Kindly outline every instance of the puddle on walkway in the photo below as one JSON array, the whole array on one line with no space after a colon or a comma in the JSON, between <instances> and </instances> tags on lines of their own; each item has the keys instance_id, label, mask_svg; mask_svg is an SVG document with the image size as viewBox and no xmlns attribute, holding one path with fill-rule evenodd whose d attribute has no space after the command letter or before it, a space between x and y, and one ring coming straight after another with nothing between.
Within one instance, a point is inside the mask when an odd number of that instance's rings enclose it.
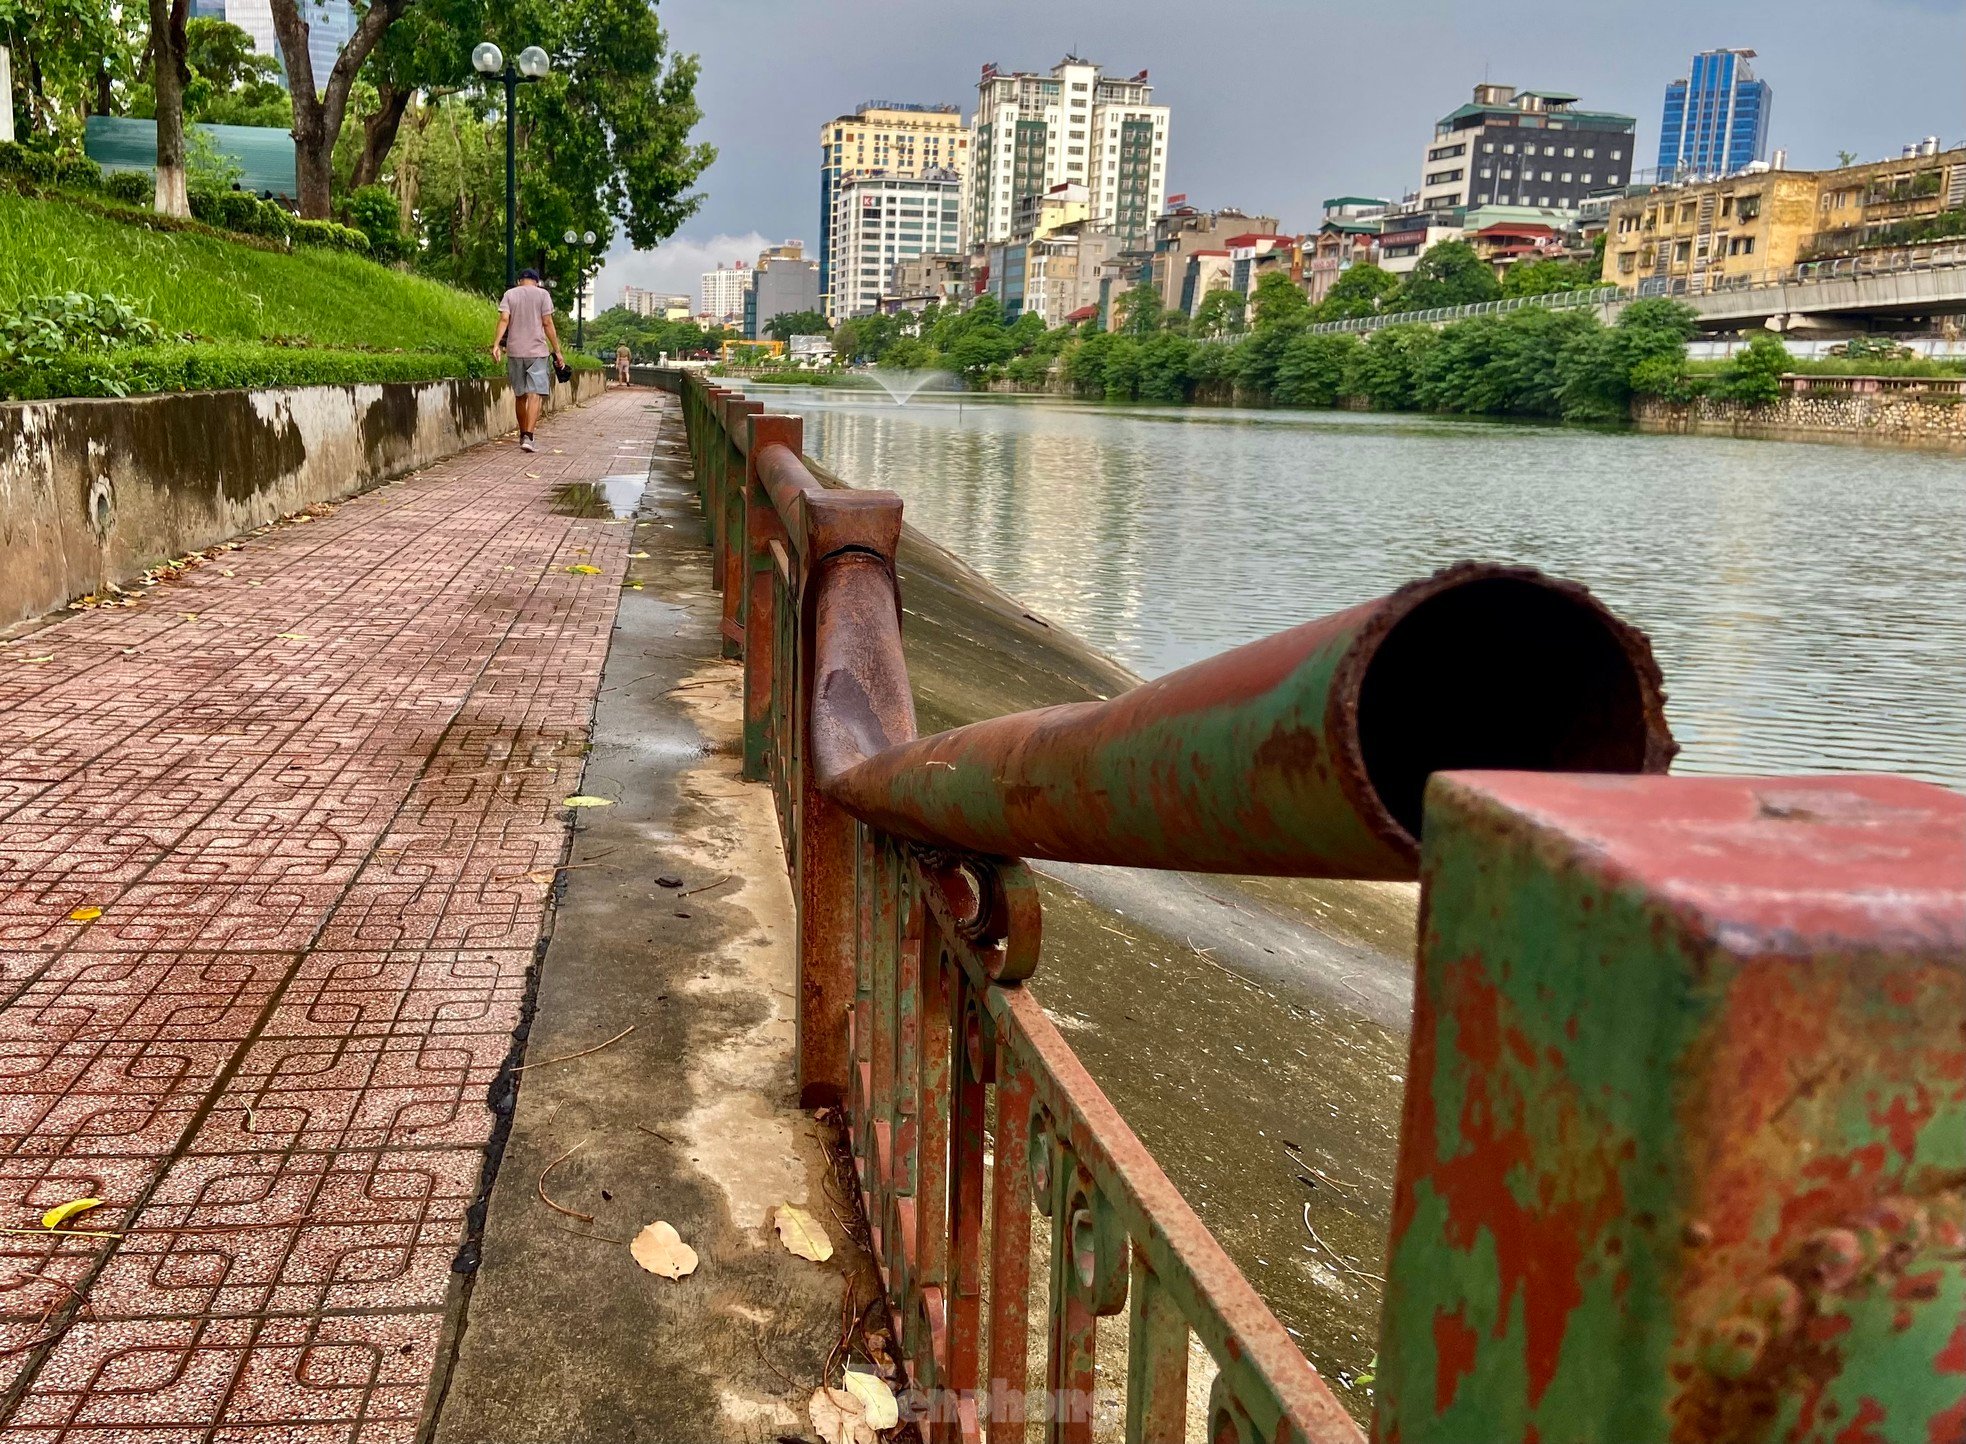
<instances>
[{"instance_id":1,"label":"puddle on walkway","mask_svg":"<svg viewBox=\"0 0 1966 1444\"><path fill-rule=\"evenodd\" d=\"M591 482L564 483L553 488L553 514L580 517L600 517L629 518L636 514L647 483L646 474L631 473L606 476Z\"/></svg>"}]
</instances>

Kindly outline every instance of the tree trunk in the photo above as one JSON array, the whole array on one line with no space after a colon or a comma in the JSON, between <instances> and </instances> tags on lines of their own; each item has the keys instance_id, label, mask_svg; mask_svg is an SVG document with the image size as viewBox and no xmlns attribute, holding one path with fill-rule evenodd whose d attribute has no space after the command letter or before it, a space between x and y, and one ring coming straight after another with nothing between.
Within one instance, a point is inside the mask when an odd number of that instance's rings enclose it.
<instances>
[{"instance_id":1,"label":"tree trunk","mask_svg":"<svg viewBox=\"0 0 1966 1444\"><path fill-rule=\"evenodd\" d=\"M333 152L344 121L349 95L358 72L390 24L400 17L410 0L372 0L330 73L324 90L317 92L307 41L309 28L300 15L299 0L269 0L273 25L284 63L293 105L299 207L303 219L328 219L332 211Z\"/></svg>"},{"instance_id":2,"label":"tree trunk","mask_svg":"<svg viewBox=\"0 0 1966 1444\"><path fill-rule=\"evenodd\" d=\"M364 122L364 141L350 180L351 189L376 183L392 148L412 94L409 89L399 89L386 79L378 85L378 108Z\"/></svg>"},{"instance_id":3,"label":"tree trunk","mask_svg":"<svg viewBox=\"0 0 1966 1444\"><path fill-rule=\"evenodd\" d=\"M158 213L178 217L189 216L183 126L183 91L189 77L185 35L188 16L188 0L149 0L151 31L151 71L155 96L156 164L154 205Z\"/></svg>"},{"instance_id":4,"label":"tree trunk","mask_svg":"<svg viewBox=\"0 0 1966 1444\"><path fill-rule=\"evenodd\" d=\"M111 116L114 112L114 99L111 76L106 61L98 70L96 77L95 113L102 116Z\"/></svg>"}]
</instances>

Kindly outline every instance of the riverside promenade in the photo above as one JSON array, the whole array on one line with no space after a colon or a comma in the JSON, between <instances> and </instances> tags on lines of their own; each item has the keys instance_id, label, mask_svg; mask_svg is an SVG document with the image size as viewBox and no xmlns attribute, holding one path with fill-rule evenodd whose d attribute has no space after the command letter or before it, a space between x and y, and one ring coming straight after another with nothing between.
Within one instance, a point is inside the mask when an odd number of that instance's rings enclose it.
<instances>
[{"instance_id":1,"label":"riverside promenade","mask_svg":"<svg viewBox=\"0 0 1966 1444\"><path fill-rule=\"evenodd\" d=\"M716 655L715 610L641 595L653 550L700 550L700 535L634 513L646 479L693 507L674 400L620 390L542 424L536 456L500 442L255 534L125 605L76 612L0 646L0 1360L0 1415L8 1441L337 1441L762 1438L797 1427L840 1327L857 1255L827 1217L821 1130L791 1097L787 930L790 901L768 806L712 798L739 791L716 690L737 677ZM700 1251L699 1278L675 1282L637 1268L626 1242L659 1218ZM772 1237L766 1215L785 1201L805 1205L837 1236L830 1264L791 1258ZM597 700L626 709L637 697L667 716L665 752L624 712L590 740ZM45 1228L46 1211L85 1198L101 1201ZM585 818L589 853L569 861L573 826ZM547 946L556 892L564 943Z\"/></svg>"}]
</instances>

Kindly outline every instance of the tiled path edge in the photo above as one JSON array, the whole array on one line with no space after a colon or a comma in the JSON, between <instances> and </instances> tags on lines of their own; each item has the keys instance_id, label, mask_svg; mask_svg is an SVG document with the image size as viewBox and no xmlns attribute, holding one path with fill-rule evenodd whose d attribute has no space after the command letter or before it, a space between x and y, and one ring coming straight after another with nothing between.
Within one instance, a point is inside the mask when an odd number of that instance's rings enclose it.
<instances>
[{"instance_id":1,"label":"tiled path edge","mask_svg":"<svg viewBox=\"0 0 1966 1444\"><path fill-rule=\"evenodd\" d=\"M555 513L555 486L644 470L657 419L648 393L620 392L542 424L540 454L483 446L305 522L282 525L129 608L83 612L0 650L0 1228L0 1399L8 1442L406 1441L415 1437L443 1333L447 1295L498 1115L492 1091L510 1057L577 782L631 533L624 523ZM82 1196L105 1200L67 1226L116 1238L54 1236L39 1229L44 1210Z\"/></svg>"}]
</instances>

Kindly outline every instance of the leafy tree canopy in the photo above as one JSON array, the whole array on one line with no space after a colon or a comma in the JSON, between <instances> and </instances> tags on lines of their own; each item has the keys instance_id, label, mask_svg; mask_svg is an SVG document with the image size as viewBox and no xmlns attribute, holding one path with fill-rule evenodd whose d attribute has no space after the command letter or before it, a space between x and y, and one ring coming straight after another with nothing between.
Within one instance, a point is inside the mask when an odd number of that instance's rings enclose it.
<instances>
[{"instance_id":1,"label":"leafy tree canopy","mask_svg":"<svg viewBox=\"0 0 1966 1444\"><path fill-rule=\"evenodd\" d=\"M1489 265L1478 256L1471 244L1459 240L1439 242L1423 253L1400 289L1396 310L1413 311L1476 304L1500 297L1501 287Z\"/></svg>"}]
</instances>

